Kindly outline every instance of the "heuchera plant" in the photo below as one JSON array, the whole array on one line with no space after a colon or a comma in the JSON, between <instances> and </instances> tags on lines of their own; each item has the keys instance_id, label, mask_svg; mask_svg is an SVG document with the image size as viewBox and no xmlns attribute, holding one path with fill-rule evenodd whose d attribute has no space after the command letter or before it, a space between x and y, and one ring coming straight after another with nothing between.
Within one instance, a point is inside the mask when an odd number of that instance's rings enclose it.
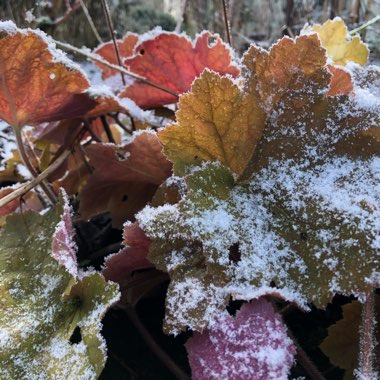
<instances>
[{"instance_id":1,"label":"heuchera plant","mask_svg":"<svg viewBox=\"0 0 380 380\"><path fill-rule=\"evenodd\" d=\"M252 44L241 59L218 37L204 31L194 39L157 29L144 35L128 34L117 43L123 67L118 67L113 42L100 45L93 53L83 52L102 69L102 86L94 87L81 69L56 48L55 42L41 31L20 29L11 22L0 22L0 125L2 132L14 132L15 142L2 141L0 181L16 183L0 189L0 377L6 379L93 379L99 376L106 362L106 345L100 333L103 314L115 303L132 309L147 291L170 279L166 297L165 333L194 332L186 343L193 379L287 379L295 361L297 345L278 310L286 302L308 312L311 303L323 310L337 293L359 299L344 307L344 318L331 328L321 348L334 364L346 370L346 378L376 379L375 301L374 290L379 286L380 154L380 69L367 64L369 50L357 35L351 38L341 18L305 29L295 40L284 36L267 51ZM124 226L124 248L105 259L103 272L78 267L71 200L80 216L86 220L108 212L115 227ZM352 327L349 361L342 347L348 343L342 338L348 325ZM154 267L166 273L138 272L144 286L136 288L135 271ZM80 329L80 343L70 341L75 329Z\"/></svg>"}]
</instances>

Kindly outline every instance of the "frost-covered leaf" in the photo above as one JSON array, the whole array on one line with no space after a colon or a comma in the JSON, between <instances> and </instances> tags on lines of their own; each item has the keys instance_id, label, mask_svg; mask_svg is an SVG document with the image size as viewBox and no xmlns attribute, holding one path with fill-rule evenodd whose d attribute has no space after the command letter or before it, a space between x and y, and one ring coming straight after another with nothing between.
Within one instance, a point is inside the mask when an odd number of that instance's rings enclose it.
<instances>
[{"instance_id":1,"label":"frost-covered leaf","mask_svg":"<svg viewBox=\"0 0 380 380\"><path fill-rule=\"evenodd\" d=\"M230 78L222 77L216 73L206 70L193 84L190 93L183 95L180 99L176 124L170 125L157 134L164 146L164 151L168 158L174 162L174 170L176 174L184 174L186 166L199 163L203 161L219 161L228 167L235 173L239 175L243 172L251 158L265 126L265 116L258 103L258 98L254 98L250 93L245 94Z\"/></svg>"},{"instance_id":2,"label":"frost-covered leaf","mask_svg":"<svg viewBox=\"0 0 380 380\"><path fill-rule=\"evenodd\" d=\"M341 18L338 17L333 20L328 20L322 25L316 24L309 28L309 30L317 33L321 41L322 46L327 50L327 54L335 64L344 66L349 62L354 62L363 65L367 62L369 53L367 45L363 43L358 35L351 37L345 24Z\"/></svg>"},{"instance_id":3,"label":"frost-covered leaf","mask_svg":"<svg viewBox=\"0 0 380 380\"><path fill-rule=\"evenodd\" d=\"M275 313L271 304L262 297L248 304L244 304L234 318L225 312L218 316L214 323L201 334L196 332L186 343L192 374L193 380L220 379L227 379L277 380L288 379L289 372L294 360L295 348L291 340L287 335L286 328L279 315Z\"/></svg>"},{"instance_id":4,"label":"frost-covered leaf","mask_svg":"<svg viewBox=\"0 0 380 380\"><path fill-rule=\"evenodd\" d=\"M204 32L197 37L194 43L186 36L173 33L159 31L142 35L134 50L134 55L126 58L123 62L132 72L141 76L176 93L181 94L189 90L193 81L207 68L223 75L228 74L236 77L239 73L239 69L231 60L231 53L229 49L218 36L214 37L208 32ZM130 98L139 106L143 108L155 108L163 105L177 102L177 97L161 90L156 89L141 82L135 81L122 92L120 96ZM209 38L214 38L213 42L209 44Z\"/></svg>"},{"instance_id":5,"label":"frost-covered leaf","mask_svg":"<svg viewBox=\"0 0 380 380\"><path fill-rule=\"evenodd\" d=\"M96 105L96 101L84 92L91 86L82 71L54 47L53 43L49 41L43 32L19 29L10 21L0 23L0 75L1 79L0 94L0 118L6 121L14 127L20 127L26 124L36 124L42 122L73 118L84 114Z\"/></svg>"},{"instance_id":6,"label":"frost-covered leaf","mask_svg":"<svg viewBox=\"0 0 380 380\"><path fill-rule=\"evenodd\" d=\"M118 49L121 57L125 58L133 55L133 51L135 46L138 41L138 35L133 33L127 33L122 40L117 40ZM102 44L95 49L94 53L98 54L108 62L117 65L118 63L117 57L113 41L111 41ZM120 75L120 72L119 72L100 63L94 62L102 69L102 74L103 80L114 75Z\"/></svg>"},{"instance_id":7,"label":"frost-covered leaf","mask_svg":"<svg viewBox=\"0 0 380 380\"><path fill-rule=\"evenodd\" d=\"M316 35L312 34L292 40L284 38L268 52L252 47L245 56L244 91L256 95L267 114L264 132L239 182L235 183L227 168L219 163L205 162L189 169L183 179L187 189L176 194L182 199L176 203L162 204L147 207L136 216L141 227L152 241L149 257L159 268L168 272L171 280L167 298L167 330L174 332L185 328L186 324L194 329L201 329L215 318L227 298L250 300L264 294L275 293L306 308L310 301L323 308L335 293L352 294L365 299L368 287L377 284L380 270L378 259L378 225L380 205L378 182L380 177L379 142L376 137L380 112L379 94L375 89L363 89L354 78L354 90L342 95L329 94L332 76L326 63L325 53ZM210 310L197 309L197 315L182 301L184 288L191 300L193 287L187 283L190 277L206 289L213 285L220 301ZM211 297L204 291L204 297L211 303Z\"/></svg>"},{"instance_id":8,"label":"frost-covered leaf","mask_svg":"<svg viewBox=\"0 0 380 380\"><path fill-rule=\"evenodd\" d=\"M320 346L321 350L329 357L331 363L345 370L344 380L352 380L356 378L354 375L354 370L358 367L359 349L360 345L359 343L360 339L359 335L362 310L362 306L360 302L356 301L352 301L352 302L343 306L343 318L328 328L328 335L324 340ZM376 296L375 311L377 317L380 311L380 301L378 296ZM380 329L376 328L376 340L379 341L380 335ZM376 357L379 357L380 351L379 344L376 347Z\"/></svg>"},{"instance_id":9,"label":"frost-covered leaf","mask_svg":"<svg viewBox=\"0 0 380 380\"><path fill-rule=\"evenodd\" d=\"M100 274L95 272L78 272L76 262L70 217L71 211L66 200L42 216L31 212L26 212L21 215L16 214L7 218L7 223L0 231L1 242L0 251L0 303L2 311L0 315L0 377L6 379L91 379L98 377L105 363L105 344L100 334L101 326L100 322L108 307L118 299L117 285L106 282ZM77 343L70 343L70 339L76 327L80 329L81 341Z\"/></svg>"},{"instance_id":10,"label":"frost-covered leaf","mask_svg":"<svg viewBox=\"0 0 380 380\"><path fill-rule=\"evenodd\" d=\"M332 65L328 65L329 70L332 75L330 82L330 86L329 88L328 95L332 96L341 95L346 95L350 94L353 90L353 84L351 76L349 72L337 66Z\"/></svg>"},{"instance_id":11,"label":"frost-covered leaf","mask_svg":"<svg viewBox=\"0 0 380 380\"><path fill-rule=\"evenodd\" d=\"M150 201L158 187L171 174L171 163L167 161L162 152L162 147L155 133L150 131L137 132L130 142L121 147L111 144L92 144L87 147L86 152L90 160L90 165L94 168L94 172L89 176L87 183L80 194L80 212L84 218L88 218L107 211L111 212L113 216L113 224L120 225L129 219L149 201Z\"/></svg>"}]
</instances>

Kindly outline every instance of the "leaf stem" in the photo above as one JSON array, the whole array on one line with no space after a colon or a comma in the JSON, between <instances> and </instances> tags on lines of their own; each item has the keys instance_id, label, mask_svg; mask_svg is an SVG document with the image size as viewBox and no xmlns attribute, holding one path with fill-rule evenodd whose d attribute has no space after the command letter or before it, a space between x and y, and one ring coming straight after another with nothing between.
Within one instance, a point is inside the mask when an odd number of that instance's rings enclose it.
<instances>
[{"instance_id":1,"label":"leaf stem","mask_svg":"<svg viewBox=\"0 0 380 380\"><path fill-rule=\"evenodd\" d=\"M13 129L15 134L17 146L23 162L33 177L36 178L38 175L38 173L34 167L31 163L27 154L25 148L23 141L21 132L21 128L17 127L16 127L14 128ZM57 199L55 194L49 186L50 185L43 180L39 184L42 189L51 202L54 204L56 203Z\"/></svg>"},{"instance_id":2,"label":"leaf stem","mask_svg":"<svg viewBox=\"0 0 380 380\"><path fill-rule=\"evenodd\" d=\"M136 312L132 307L127 305L121 307L140 334L143 338L145 342L148 346L156 355L176 377L177 379L182 380L189 380L189 377L171 358L156 342L152 337L148 331L140 320Z\"/></svg>"},{"instance_id":3,"label":"leaf stem","mask_svg":"<svg viewBox=\"0 0 380 380\"><path fill-rule=\"evenodd\" d=\"M123 66L122 63L121 59L120 52L116 39L115 32L108 4L106 0L101 0L101 1L107 24L113 43L117 60L119 66ZM122 78L122 82L125 87L126 84L125 78L123 72L120 72L121 78Z\"/></svg>"},{"instance_id":4,"label":"leaf stem","mask_svg":"<svg viewBox=\"0 0 380 380\"><path fill-rule=\"evenodd\" d=\"M375 370L375 349L376 345L375 334L376 319L375 314L375 293L373 289L367 294L367 298L363 305L361 326L360 329L360 347L358 368L355 372L358 379L364 379L369 380L378 379L378 374Z\"/></svg>"},{"instance_id":5,"label":"leaf stem","mask_svg":"<svg viewBox=\"0 0 380 380\"><path fill-rule=\"evenodd\" d=\"M110 142L115 144L116 143L113 135L109 125L108 123L105 115L103 115L101 116L101 120L103 127L103 128L106 134L109 141Z\"/></svg>"},{"instance_id":6,"label":"leaf stem","mask_svg":"<svg viewBox=\"0 0 380 380\"><path fill-rule=\"evenodd\" d=\"M66 49L81 55L91 60L102 64L103 65L118 71L122 72L126 75L136 80L170 94L179 98L179 94L160 85L154 83L140 76L129 71L123 67L113 64L103 59L98 55L89 53L80 49L69 44L54 40L57 46L62 47L60 48Z\"/></svg>"}]
</instances>

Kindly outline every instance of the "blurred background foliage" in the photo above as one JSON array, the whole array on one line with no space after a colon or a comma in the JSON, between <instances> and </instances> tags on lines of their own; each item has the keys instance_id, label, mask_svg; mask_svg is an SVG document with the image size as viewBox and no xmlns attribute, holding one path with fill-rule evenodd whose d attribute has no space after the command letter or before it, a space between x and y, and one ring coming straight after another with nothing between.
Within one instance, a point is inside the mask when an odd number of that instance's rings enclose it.
<instances>
[{"instance_id":1,"label":"blurred background foliage","mask_svg":"<svg viewBox=\"0 0 380 380\"><path fill-rule=\"evenodd\" d=\"M228 9L234 47L241 54L250 43L254 42L264 47L268 47L284 35L296 36L306 23L321 23L336 16L341 16L352 30L380 13L380 0L230 0ZM101 0L0 0L0 19L12 19L21 27L39 27L58 40L69 42L77 46L86 46L92 48L98 45L99 40L90 25L86 11L87 10L101 39L107 41L111 38L104 18ZM143 33L158 25L165 30L185 31L192 36L205 29L224 35L224 28L221 0L108 0L115 28L120 37L129 31ZM369 27L362 33L362 37L369 45L372 51L372 59L378 60L380 56L380 21Z\"/></svg>"}]
</instances>

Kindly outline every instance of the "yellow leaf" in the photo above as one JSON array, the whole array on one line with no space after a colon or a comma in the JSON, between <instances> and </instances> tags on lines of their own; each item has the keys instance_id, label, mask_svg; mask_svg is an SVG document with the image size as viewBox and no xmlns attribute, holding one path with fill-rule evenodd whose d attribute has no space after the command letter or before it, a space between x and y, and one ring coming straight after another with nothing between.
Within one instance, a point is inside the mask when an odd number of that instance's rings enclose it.
<instances>
[{"instance_id":1,"label":"yellow leaf","mask_svg":"<svg viewBox=\"0 0 380 380\"><path fill-rule=\"evenodd\" d=\"M253 99L254 95L242 92L236 84L230 79L213 72L207 70L193 83L191 92L181 96L177 116L177 123L170 125L158 133L160 140L164 146L164 151L167 156L174 164L174 172L179 175L184 174L186 165L196 165L203 161L219 161L237 175L241 175L249 162L260 138L265 124L265 116L259 105L258 99Z\"/></svg>"},{"instance_id":2,"label":"yellow leaf","mask_svg":"<svg viewBox=\"0 0 380 380\"><path fill-rule=\"evenodd\" d=\"M336 19L326 21L323 25L317 24L310 29L318 34L322 45L327 51L328 56L333 60L335 64L344 66L351 61L363 65L368 61L369 49L361 40L359 36L351 37L343 20L339 18L334 18Z\"/></svg>"}]
</instances>

